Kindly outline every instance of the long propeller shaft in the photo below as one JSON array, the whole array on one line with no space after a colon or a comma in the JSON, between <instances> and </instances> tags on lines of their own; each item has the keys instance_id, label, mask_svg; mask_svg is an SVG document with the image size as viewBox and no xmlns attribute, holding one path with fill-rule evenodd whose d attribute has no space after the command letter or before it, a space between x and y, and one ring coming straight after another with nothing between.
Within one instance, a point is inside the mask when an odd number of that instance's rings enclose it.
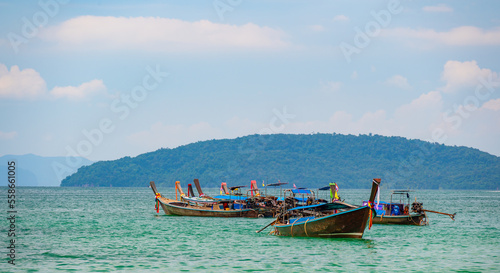
<instances>
[{"instance_id":1,"label":"long propeller shaft","mask_svg":"<svg viewBox=\"0 0 500 273\"><path fill-rule=\"evenodd\" d=\"M423 210L423 211L428 212L439 214L446 215L450 217L454 222L455 218L454 220L456 213L452 214L446 213L435 211L424 209Z\"/></svg>"}]
</instances>

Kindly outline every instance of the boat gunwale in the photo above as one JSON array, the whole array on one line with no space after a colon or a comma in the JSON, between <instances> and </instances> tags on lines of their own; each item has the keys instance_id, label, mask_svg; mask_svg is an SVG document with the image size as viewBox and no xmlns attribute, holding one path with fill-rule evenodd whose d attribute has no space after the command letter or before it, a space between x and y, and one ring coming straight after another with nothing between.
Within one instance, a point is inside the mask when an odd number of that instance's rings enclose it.
<instances>
[{"instance_id":1,"label":"boat gunwale","mask_svg":"<svg viewBox=\"0 0 500 273\"><path fill-rule=\"evenodd\" d=\"M409 213L411 214L395 215L383 215L385 214L378 215L375 217L388 218L404 218L415 217L424 216L424 214L422 213Z\"/></svg>"},{"instance_id":2,"label":"boat gunwale","mask_svg":"<svg viewBox=\"0 0 500 273\"><path fill-rule=\"evenodd\" d=\"M211 211L219 213L230 213L239 212L254 211L254 209L240 209L222 210L217 210L209 209L206 207L208 209L199 209L186 207L188 206L192 206L186 203L188 202L177 201L173 201L175 202L170 202L168 203L160 202L164 205L169 207L182 209L194 211ZM179 206L171 203L183 203L188 205L185 207L181 206Z\"/></svg>"}]
</instances>

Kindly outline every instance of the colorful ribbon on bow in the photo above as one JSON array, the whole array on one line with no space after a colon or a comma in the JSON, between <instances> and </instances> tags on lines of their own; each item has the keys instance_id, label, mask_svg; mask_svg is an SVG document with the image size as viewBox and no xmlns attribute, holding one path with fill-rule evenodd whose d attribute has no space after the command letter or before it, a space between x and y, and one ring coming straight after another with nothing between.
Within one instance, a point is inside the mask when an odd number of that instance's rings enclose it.
<instances>
[{"instance_id":1,"label":"colorful ribbon on bow","mask_svg":"<svg viewBox=\"0 0 500 273\"><path fill-rule=\"evenodd\" d=\"M158 214L159 212L160 204L159 197L161 197L161 194L160 193L156 193L155 205L155 209Z\"/></svg>"},{"instance_id":2,"label":"colorful ribbon on bow","mask_svg":"<svg viewBox=\"0 0 500 273\"><path fill-rule=\"evenodd\" d=\"M373 223L372 218L373 204L372 202L368 202L368 207L370 208L369 215L369 230L371 230L372 224Z\"/></svg>"}]
</instances>

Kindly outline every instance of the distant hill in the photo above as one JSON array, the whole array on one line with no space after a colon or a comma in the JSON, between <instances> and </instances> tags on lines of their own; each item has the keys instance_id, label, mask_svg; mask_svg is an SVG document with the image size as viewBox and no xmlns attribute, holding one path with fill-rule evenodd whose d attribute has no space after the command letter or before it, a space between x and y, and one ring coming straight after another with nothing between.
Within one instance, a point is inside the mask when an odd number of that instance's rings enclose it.
<instances>
[{"instance_id":1,"label":"distant hill","mask_svg":"<svg viewBox=\"0 0 500 273\"><path fill-rule=\"evenodd\" d=\"M275 135L254 135L232 139L203 141L171 149L161 149L132 158L126 157L112 161L103 161L82 167L74 174L64 179L61 186L93 186L98 187L121 186L147 187L149 181L155 181L157 185L173 187L176 180L180 180L184 186L198 177L203 187L219 187L221 181L225 181L229 186L250 184L250 180L265 181L269 183L280 181L303 187L317 188L326 185L330 182L339 182L342 188L368 188L372 178L381 178L386 188L437 189L498 189L500 185L500 157L495 156L472 148L448 146L400 137L388 137L376 135L359 135L324 134L302 135L279 134Z\"/></svg>"},{"instance_id":2,"label":"distant hill","mask_svg":"<svg viewBox=\"0 0 500 273\"><path fill-rule=\"evenodd\" d=\"M0 164L3 166L8 166L7 162L12 160L16 161L16 186L60 186L62 179L76 172L79 167L92 164L93 162L85 158L79 157L72 157L70 162L68 163L66 157L44 157L31 154L24 155L7 155L0 157ZM0 186L7 186L7 179L0 179Z\"/></svg>"}]
</instances>

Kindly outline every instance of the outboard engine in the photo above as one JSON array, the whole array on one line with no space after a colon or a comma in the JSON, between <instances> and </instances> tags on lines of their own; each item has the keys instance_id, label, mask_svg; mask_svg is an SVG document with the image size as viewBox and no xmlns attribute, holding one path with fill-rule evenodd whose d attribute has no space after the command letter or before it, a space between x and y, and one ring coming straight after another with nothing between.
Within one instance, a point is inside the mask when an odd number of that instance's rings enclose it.
<instances>
[{"instance_id":1,"label":"outboard engine","mask_svg":"<svg viewBox=\"0 0 500 273\"><path fill-rule=\"evenodd\" d=\"M296 202L294 197L289 196L285 198L285 209L295 208L294 207L296 206Z\"/></svg>"},{"instance_id":2,"label":"outboard engine","mask_svg":"<svg viewBox=\"0 0 500 273\"><path fill-rule=\"evenodd\" d=\"M423 203L413 202L412 205L412 211L418 213L422 213L423 207Z\"/></svg>"}]
</instances>

